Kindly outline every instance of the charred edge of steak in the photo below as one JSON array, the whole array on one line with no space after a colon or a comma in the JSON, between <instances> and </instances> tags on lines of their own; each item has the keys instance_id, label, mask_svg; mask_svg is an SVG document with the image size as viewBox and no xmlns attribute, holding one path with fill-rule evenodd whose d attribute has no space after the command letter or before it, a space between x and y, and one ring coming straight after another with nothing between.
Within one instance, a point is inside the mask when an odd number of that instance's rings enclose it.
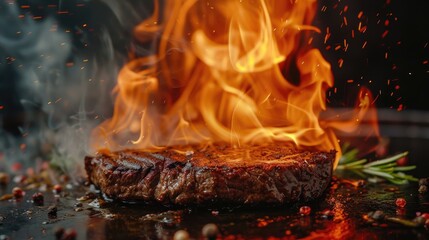
<instances>
[{"instance_id":1,"label":"charred edge of steak","mask_svg":"<svg viewBox=\"0 0 429 240\"><path fill-rule=\"evenodd\" d=\"M85 157L85 167L88 175L89 181L98 186L107 197L123 201L133 201L156 202L166 205L199 206L225 204L230 206L237 205L259 205L263 204L280 205L302 201L308 201L319 197L329 185L331 179L334 161L336 152L304 151L285 145L272 144L263 146L251 146L244 149L237 149L222 145L217 145L202 149L195 146L191 146L192 151L181 153L171 148L158 152L150 152L130 150L100 154L94 157Z\"/></svg>"}]
</instances>

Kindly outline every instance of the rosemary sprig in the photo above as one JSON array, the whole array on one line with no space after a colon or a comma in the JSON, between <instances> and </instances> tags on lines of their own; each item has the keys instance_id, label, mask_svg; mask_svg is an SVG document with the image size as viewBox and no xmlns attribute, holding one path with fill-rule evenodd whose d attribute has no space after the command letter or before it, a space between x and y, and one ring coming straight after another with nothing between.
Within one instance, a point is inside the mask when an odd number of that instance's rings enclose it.
<instances>
[{"instance_id":1,"label":"rosemary sprig","mask_svg":"<svg viewBox=\"0 0 429 240\"><path fill-rule=\"evenodd\" d=\"M341 158L337 167L337 170L350 170L356 173L362 177L374 177L378 179L381 178L398 185L406 184L410 181L417 181L419 180L411 175L404 174L404 172L412 170L416 168L416 166L398 166L396 161L408 155L408 152L404 152L399 154L382 159L370 162L366 159L358 159L357 154L358 156L359 151L355 148L348 151L349 145L345 144L343 147L343 154Z\"/></svg>"}]
</instances>

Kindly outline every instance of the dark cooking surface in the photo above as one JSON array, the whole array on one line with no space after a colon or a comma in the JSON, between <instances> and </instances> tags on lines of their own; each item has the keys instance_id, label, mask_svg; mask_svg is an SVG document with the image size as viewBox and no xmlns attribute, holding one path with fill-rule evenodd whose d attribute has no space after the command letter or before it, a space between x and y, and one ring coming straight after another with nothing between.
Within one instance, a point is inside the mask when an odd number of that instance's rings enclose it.
<instances>
[{"instance_id":1,"label":"dark cooking surface","mask_svg":"<svg viewBox=\"0 0 429 240\"><path fill-rule=\"evenodd\" d=\"M201 228L208 223L216 223L221 231L222 237L233 237L245 239L253 238L282 237L289 235L300 238L305 237L312 237L376 239L429 239L429 231L423 227L419 228L412 228L392 223L382 224L378 226L374 226L365 221L362 216L370 211L382 210L391 217L401 213L403 218L412 219L416 212L429 212L429 195L419 195L416 184L397 186L389 184L372 184L368 183L363 187L356 187L344 181L340 177L332 182L332 186L328 193L320 199L307 204L313 209L309 217L301 217L298 212L302 204L279 208L237 209L189 209L169 210L164 208L130 204L109 203L98 206L89 200L83 202L82 211L75 212L76 198L82 197L89 187L78 186L71 189L65 189L61 197L55 199L52 193L45 191L45 201L44 206L35 206L30 202L33 191L28 191L21 202L5 201L0 202L0 214L3 219L0 224L0 235L4 234L13 239L27 239L32 237L36 239L54 239L54 231L61 227L66 229L71 228L76 230L78 239L152 239L163 238L170 239L178 229L186 229L190 234L192 238L201 238ZM425 154L425 146L429 146L427 140L414 141L402 139L391 141L391 152L410 150L412 163L417 164L418 168L414 175L421 177L429 175L425 171L427 164ZM401 212L395 207L395 199L401 196L407 200L405 211ZM56 219L48 216L48 207L57 202L58 210ZM321 212L326 209L330 209L333 213L333 219L324 219ZM0 191L2 195L10 191L14 184L10 183L8 188Z\"/></svg>"}]
</instances>

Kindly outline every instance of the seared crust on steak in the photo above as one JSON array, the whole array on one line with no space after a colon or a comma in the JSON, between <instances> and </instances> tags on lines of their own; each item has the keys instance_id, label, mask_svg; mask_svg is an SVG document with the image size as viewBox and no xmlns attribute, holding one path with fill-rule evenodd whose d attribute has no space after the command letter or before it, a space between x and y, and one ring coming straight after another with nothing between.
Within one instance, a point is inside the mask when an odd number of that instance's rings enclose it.
<instances>
[{"instance_id":1,"label":"seared crust on steak","mask_svg":"<svg viewBox=\"0 0 429 240\"><path fill-rule=\"evenodd\" d=\"M308 201L320 196L329 185L332 174L335 151L326 152L298 150L291 146L278 143L273 143L268 145L250 146L243 148L233 148L228 145L217 144L206 147L192 146L169 148L158 151L125 150L111 153L107 152L99 153L94 157L85 157L85 167L88 175L89 181L98 186L107 197L124 201L135 201L156 202L166 205L196 206L225 204L230 205L254 205L267 204L278 205L302 201Z\"/></svg>"}]
</instances>

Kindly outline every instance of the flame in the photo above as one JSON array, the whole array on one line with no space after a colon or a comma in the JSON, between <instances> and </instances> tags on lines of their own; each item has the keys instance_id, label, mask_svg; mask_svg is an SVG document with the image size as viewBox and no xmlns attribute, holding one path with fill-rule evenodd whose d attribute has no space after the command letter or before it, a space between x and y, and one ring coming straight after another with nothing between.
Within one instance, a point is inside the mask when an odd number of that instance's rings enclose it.
<instances>
[{"instance_id":1,"label":"flame","mask_svg":"<svg viewBox=\"0 0 429 240\"><path fill-rule=\"evenodd\" d=\"M234 146L272 142L294 142L298 147L322 150L340 149L333 129L353 130L356 124L352 121L346 122L325 122L320 120L319 114L326 109L326 91L334 85L330 65L317 49L311 49L305 40L307 33L318 29L310 25L316 11L317 2L312 0L277 1L273 0L224 0L208 1L186 0L172 0L161 3L155 2L154 14L135 28L136 39L144 43L158 38L156 55L134 58L119 72L118 83L114 91L117 95L113 117L94 129L92 141L93 149L107 148L111 149L134 148L152 149L166 146L198 143L229 142ZM356 117L360 118L367 111L369 98L365 95Z\"/></svg>"}]
</instances>

